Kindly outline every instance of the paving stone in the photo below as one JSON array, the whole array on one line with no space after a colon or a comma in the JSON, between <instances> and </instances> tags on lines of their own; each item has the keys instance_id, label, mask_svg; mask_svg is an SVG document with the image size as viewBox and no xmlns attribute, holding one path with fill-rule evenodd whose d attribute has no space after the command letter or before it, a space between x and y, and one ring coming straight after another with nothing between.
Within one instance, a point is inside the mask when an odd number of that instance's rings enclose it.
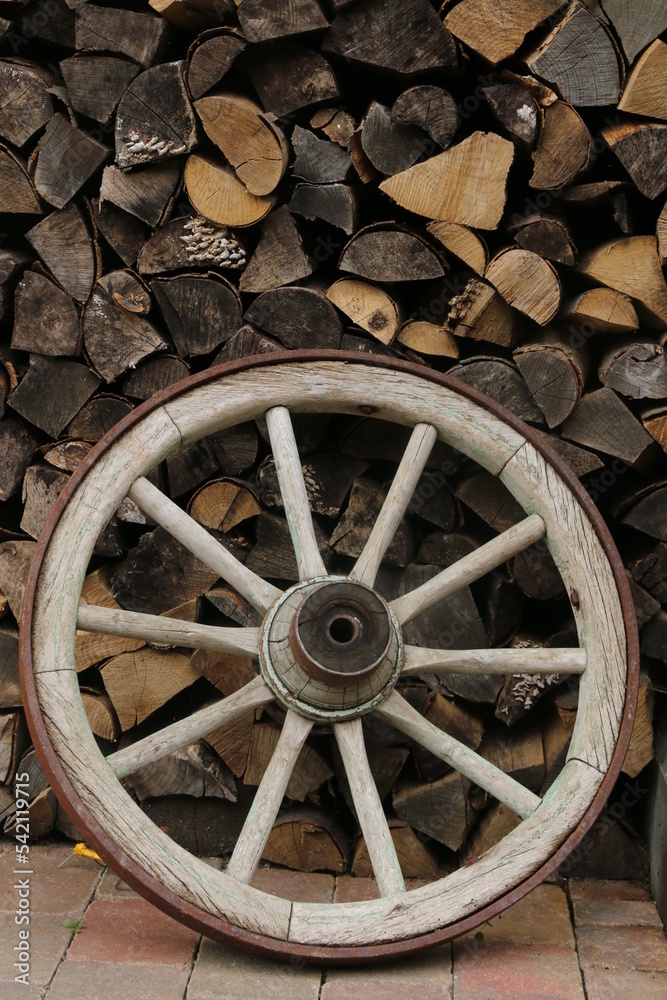
<instances>
[{"instance_id":1,"label":"paving stone","mask_svg":"<svg viewBox=\"0 0 667 1000\"><path fill-rule=\"evenodd\" d=\"M63 926L63 916L55 914L37 914L32 912L30 916L29 961L29 982L36 986L44 986L50 981L67 948L72 937L72 931ZM0 980L6 983L12 983L20 970L14 969L14 962L18 960L13 949L19 943L18 934L19 929L15 923L13 914L0 914L0 940L2 944L0 951Z\"/></svg>"},{"instance_id":2,"label":"paving stone","mask_svg":"<svg viewBox=\"0 0 667 1000\"><path fill-rule=\"evenodd\" d=\"M662 930L663 925L655 904L649 901L603 900L574 901L573 906L575 921L576 925L635 926L654 927Z\"/></svg>"},{"instance_id":3,"label":"paving stone","mask_svg":"<svg viewBox=\"0 0 667 1000\"><path fill-rule=\"evenodd\" d=\"M41 987L33 985L26 986L20 983L12 982L10 983L0 982L0 1000L42 1000L45 990Z\"/></svg>"},{"instance_id":4,"label":"paving stone","mask_svg":"<svg viewBox=\"0 0 667 1000\"><path fill-rule=\"evenodd\" d=\"M44 914L60 914L74 918L80 918L100 877L100 864L90 859L73 857L71 847L50 847L33 846L30 853L30 864L25 866L26 871L32 871L31 875L14 876L15 852L12 845L11 849L3 851L0 857L0 911L15 912L18 893L13 887L18 877L30 877L30 908L33 913ZM62 869L57 866L66 859L67 863Z\"/></svg>"},{"instance_id":5,"label":"paving stone","mask_svg":"<svg viewBox=\"0 0 667 1000\"><path fill-rule=\"evenodd\" d=\"M182 1000L189 976L189 969L175 969L170 966L117 964L113 965L101 962L84 963L65 961L60 967L48 992L48 1000L117 1000L128 997L132 1000Z\"/></svg>"},{"instance_id":6,"label":"paving stone","mask_svg":"<svg viewBox=\"0 0 667 1000\"><path fill-rule=\"evenodd\" d=\"M617 900L640 901L648 901L651 897L647 887L638 883L621 880L588 880L570 879L568 883L569 894L572 901Z\"/></svg>"},{"instance_id":7,"label":"paving stone","mask_svg":"<svg viewBox=\"0 0 667 1000\"><path fill-rule=\"evenodd\" d=\"M454 1000L585 1000L576 953L570 948L518 945L497 941L491 942L455 941L454 950Z\"/></svg>"},{"instance_id":8,"label":"paving stone","mask_svg":"<svg viewBox=\"0 0 667 1000\"><path fill-rule=\"evenodd\" d=\"M84 930L75 936L67 955L67 960L88 963L154 964L189 969L199 938L198 934L157 909L144 899L124 899L94 900L84 915Z\"/></svg>"},{"instance_id":9,"label":"paving stone","mask_svg":"<svg viewBox=\"0 0 667 1000\"><path fill-rule=\"evenodd\" d=\"M451 990L451 945L445 944L404 960L375 964L362 971L357 967L334 969L327 972L326 979L327 983L341 983L364 982L367 990L371 984L374 992L378 982L390 985L409 984L431 985L447 991Z\"/></svg>"},{"instance_id":10,"label":"paving stone","mask_svg":"<svg viewBox=\"0 0 667 1000\"><path fill-rule=\"evenodd\" d=\"M372 978L372 969L367 978L344 981L326 981L322 988L321 1000L360 1000L368 991L372 983L372 994L373 1000L451 1000L451 989L440 986L422 983L410 984L397 984L393 982L378 982Z\"/></svg>"},{"instance_id":11,"label":"paving stone","mask_svg":"<svg viewBox=\"0 0 667 1000\"><path fill-rule=\"evenodd\" d=\"M579 955L582 968L594 968L632 970L655 972L667 972L667 940L662 930L644 927L611 927L579 926L576 930Z\"/></svg>"},{"instance_id":12,"label":"paving stone","mask_svg":"<svg viewBox=\"0 0 667 1000\"><path fill-rule=\"evenodd\" d=\"M465 937L474 939L476 934L483 934L483 941L506 941L518 944L551 945L575 949L575 944L567 898L563 890L558 885L541 885L524 898Z\"/></svg>"},{"instance_id":13,"label":"paving stone","mask_svg":"<svg viewBox=\"0 0 667 1000\"><path fill-rule=\"evenodd\" d=\"M265 892L298 902L328 903L333 901L334 887L334 876L322 874L294 872L286 870L272 869L258 869L253 877L252 886Z\"/></svg>"},{"instance_id":14,"label":"paving stone","mask_svg":"<svg viewBox=\"0 0 667 1000\"><path fill-rule=\"evenodd\" d=\"M375 879L371 877L339 876L336 879L336 887L334 897L334 902L347 903L379 898L379 893ZM405 882L407 891L418 888L423 885L427 884L427 880L409 879Z\"/></svg>"},{"instance_id":15,"label":"paving stone","mask_svg":"<svg viewBox=\"0 0 667 1000\"><path fill-rule=\"evenodd\" d=\"M322 973L318 969L302 966L297 959L292 963L257 958L208 939L203 939L187 992L187 1000L287 1000L318 1000Z\"/></svg>"},{"instance_id":16,"label":"paving stone","mask_svg":"<svg viewBox=\"0 0 667 1000\"><path fill-rule=\"evenodd\" d=\"M664 1000L667 996L667 973L633 972L614 970L589 969L584 972L588 1000Z\"/></svg>"}]
</instances>

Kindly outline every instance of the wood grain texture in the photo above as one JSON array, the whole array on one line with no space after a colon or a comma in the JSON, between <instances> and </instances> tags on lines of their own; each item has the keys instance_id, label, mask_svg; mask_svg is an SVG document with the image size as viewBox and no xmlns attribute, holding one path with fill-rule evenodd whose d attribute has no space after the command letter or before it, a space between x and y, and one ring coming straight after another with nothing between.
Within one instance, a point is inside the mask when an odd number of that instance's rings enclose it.
<instances>
[{"instance_id":1,"label":"wood grain texture","mask_svg":"<svg viewBox=\"0 0 667 1000\"><path fill-rule=\"evenodd\" d=\"M452 673L511 674L555 674L582 674L586 667L587 657L586 650L546 648L517 648L509 647L497 649L463 650L442 650L409 645L404 648L405 663L401 675L417 675L425 671L439 675Z\"/></svg>"}]
</instances>

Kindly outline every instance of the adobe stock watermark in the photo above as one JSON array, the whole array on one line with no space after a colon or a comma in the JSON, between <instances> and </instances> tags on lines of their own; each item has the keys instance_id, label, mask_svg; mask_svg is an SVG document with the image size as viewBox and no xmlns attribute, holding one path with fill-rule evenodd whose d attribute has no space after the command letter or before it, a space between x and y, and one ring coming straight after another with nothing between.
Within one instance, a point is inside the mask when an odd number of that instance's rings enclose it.
<instances>
[{"instance_id":1,"label":"adobe stock watermark","mask_svg":"<svg viewBox=\"0 0 667 1000\"><path fill-rule=\"evenodd\" d=\"M13 946L14 959L13 966L16 971L14 981L27 986L30 981L30 898L31 886L30 879L33 874L30 864L30 828L28 807L29 803L29 774L25 772L15 774L15 868L13 873L16 877L14 888L16 895L16 906L14 920L17 930L16 942Z\"/></svg>"}]
</instances>

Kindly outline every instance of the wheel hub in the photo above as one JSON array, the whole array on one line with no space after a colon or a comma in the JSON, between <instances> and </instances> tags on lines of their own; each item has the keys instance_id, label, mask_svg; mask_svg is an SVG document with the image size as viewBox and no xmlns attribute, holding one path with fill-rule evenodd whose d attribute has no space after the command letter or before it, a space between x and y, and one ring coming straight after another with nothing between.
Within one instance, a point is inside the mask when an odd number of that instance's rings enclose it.
<instances>
[{"instance_id":1,"label":"wheel hub","mask_svg":"<svg viewBox=\"0 0 667 1000\"><path fill-rule=\"evenodd\" d=\"M312 719L335 721L364 714L377 706L392 690L402 667L402 640L399 626L393 613L382 597L366 585L344 578L331 577L300 583L286 592L269 611L262 628L260 664L264 678L284 705Z\"/></svg>"}]
</instances>

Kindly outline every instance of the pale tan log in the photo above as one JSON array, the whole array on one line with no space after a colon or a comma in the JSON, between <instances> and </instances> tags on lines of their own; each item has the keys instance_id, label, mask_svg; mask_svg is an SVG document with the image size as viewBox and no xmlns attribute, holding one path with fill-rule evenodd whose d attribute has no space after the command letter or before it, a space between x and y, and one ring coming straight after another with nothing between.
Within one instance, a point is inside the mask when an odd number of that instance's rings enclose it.
<instances>
[{"instance_id":1,"label":"pale tan log","mask_svg":"<svg viewBox=\"0 0 667 1000\"><path fill-rule=\"evenodd\" d=\"M464 0L448 12L445 22L454 35L493 64L498 63L510 56L519 48L526 35L555 12L562 4L559 0L495 0L492 4L486 0Z\"/></svg>"},{"instance_id":2,"label":"pale tan log","mask_svg":"<svg viewBox=\"0 0 667 1000\"><path fill-rule=\"evenodd\" d=\"M109 756L106 760L118 778L122 778L147 765L161 759L170 753L203 737L247 712L268 704L274 699L273 693L261 678L257 677L240 690L145 738Z\"/></svg>"},{"instance_id":3,"label":"pale tan log","mask_svg":"<svg viewBox=\"0 0 667 1000\"><path fill-rule=\"evenodd\" d=\"M507 179L514 156L514 144L494 133L477 132L444 152L387 179L380 184L380 189L400 206L416 214L432 219L452 222L484 229L497 229L504 211Z\"/></svg>"},{"instance_id":4,"label":"pale tan log","mask_svg":"<svg viewBox=\"0 0 667 1000\"><path fill-rule=\"evenodd\" d=\"M303 472L289 412L285 407L274 407L266 412L266 421L285 511L296 556L300 581L327 574L317 544L303 476Z\"/></svg>"},{"instance_id":5,"label":"pale tan log","mask_svg":"<svg viewBox=\"0 0 667 1000\"><path fill-rule=\"evenodd\" d=\"M627 81L618 109L622 111L653 118L667 119L667 44L657 38L642 54L637 61Z\"/></svg>"},{"instance_id":6,"label":"pale tan log","mask_svg":"<svg viewBox=\"0 0 667 1000\"><path fill-rule=\"evenodd\" d=\"M645 315L651 326L661 329L667 324L667 287L658 255L656 238L652 236L636 236L614 241L582 255L578 268L581 273L600 283L624 293L639 302L645 309Z\"/></svg>"},{"instance_id":7,"label":"pale tan log","mask_svg":"<svg viewBox=\"0 0 667 1000\"><path fill-rule=\"evenodd\" d=\"M402 458L391 486L368 540L349 576L372 587L383 558L389 546L411 500L437 437L437 432L433 426L428 424L418 424L415 428Z\"/></svg>"},{"instance_id":8,"label":"pale tan log","mask_svg":"<svg viewBox=\"0 0 667 1000\"><path fill-rule=\"evenodd\" d=\"M81 604L77 618L77 628L85 631L143 640L149 643L207 649L256 657L258 653L259 632L257 628L240 629L211 626L153 615Z\"/></svg>"},{"instance_id":9,"label":"pale tan log","mask_svg":"<svg viewBox=\"0 0 667 1000\"><path fill-rule=\"evenodd\" d=\"M377 713L383 720L401 731L512 809L525 819L529 816L542 804L540 798L476 753L429 722L395 690L379 707Z\"/></svg>"},{"instance_id":10,"label":"pale tan log","mask_svg":"<svg viewBox=\"0 0 667 1000\"><path fill-rule=\"evenodd\" d=\"M404 650L404 664L402 675L416 675L426 672L436 674L460 673L475 674L580 674L586 669L587 655L585 650L571 648L516 648L512 647L471 650L443 650L407 645Z\"/></svg>"},{"instance_id":11,"label":"pale tan log","mask_svg":"<svg viewBox=\"0 0 667 1000\"><path fill-rule=\"evenodd\" d=\"M457 562L414 590L390 602L391 607L396 615L400 624L405 624L422 612L467 586L539 540L545 534L546 528L541 516L531 515Z\"/></svg>"},{"instance_id":12,"label":"pale tan log","mask_svg":"<svg viewBox=\"0 0 667 1000\"><path fill-rule=\"evenodd\" d=\"M128 492L128 496L147 514L241 594L259 611L265 612L282 593L279 589L268 583L249 570L206 530L145 478L138 478Z\"/></svg>"},{"instance_id":13,"label":"pale tan log","mask_svg":"<svg viewBox=\"0 0 667 1000\"><path fill-rule=\"evenodd\" d=\"M499 252L490 262L485 273L485 278L493 285L508 304L526 315L542 326L548 324L555 316L561 304L562 291L558 273L551 263L533 252L524 249L508 248Z\"/></svg>"},{"instance_id":14,"label":"pale tan log","mask_svg":"<svg viewBox=\"0 0 667 1000\"><path fill-rule=\"evenodd\" d=\"M639 328L639 322L636 311L629 297L623 293L610 288L598 287L589 290L564 304L559 317L573 322L588 323L593 327L595 333L630 333Z\"/></svg>"},{"instance_id":15,"label":"pale tan log","mask_svg":"<svg viewBox=\"0 0 667 1000\"><path fill-rule=\"evenodd\" d=\"M488 249L482 238L471 229L466 226L457 223L442 221L435 221L427 225L427 231L447 249L470 267L474 271L482 277L484 273L488 262Z\"/></svg>"},{"instance_id":16,"label":"pale tan log","mask_svg":"<svg viewBox=\"0 0 667 1000\"><path fill-rule=\"evenodd\" d=\"M209 160L193 154L187 160L184 174L185 184L190 201L200 215L220 226L246 227L256 224L267 215L275 203L275 195L258 196L251 194L230 166L214 163Z\"/></svg>"},{"instance_id":17,"label":"pale tan log","mask_svg":"<svg viewBox=\"0 0 667 1000\"><path fill-rule=\"evenodd\" d=\"M365 746L361 718L334 724L334 733L343 762L359 823L364 836L379 891L383 897L405 892L405 885L395 848L374 779L369 764Z\"/></svg>"},{"instance_id":18,"label":"pale tan log","mask_svg":"<svg viewBox=\"0 0 667 1000\"><path fill-rule=\"evenodd\" d=\"M389 344L396 338L400 323L400 313L396 302L382 289L368 282L352 278L341 278L334 282L326 292L327 298L353 322L382 343Z\"/></svg>"},{"instance_id":19,"label":"pale tan log","mask_svg":"<svg viewBox=\"0 0 667 1000\"><path fill-rule=\"evenodd\" d=\"M459 345L451 332L444 327L424 320L410 320L401 327L398 334L398 342L414 351L431 356L446 357L458 359L459 355Z\"/></svg>"},{"instance_id":20,"label":"pale tan log","mask_svg":"<svg viewBox=\"0 0 667 1000\"><path fill-rule=\"evenodd\" d=\"M247 884L251 882L272 828L286 790L292 772L304 744L313 726L312 722L292 711L288 711L277 746L261 781L225 872L230 876Z\"/></svg>"}]
</instances>

